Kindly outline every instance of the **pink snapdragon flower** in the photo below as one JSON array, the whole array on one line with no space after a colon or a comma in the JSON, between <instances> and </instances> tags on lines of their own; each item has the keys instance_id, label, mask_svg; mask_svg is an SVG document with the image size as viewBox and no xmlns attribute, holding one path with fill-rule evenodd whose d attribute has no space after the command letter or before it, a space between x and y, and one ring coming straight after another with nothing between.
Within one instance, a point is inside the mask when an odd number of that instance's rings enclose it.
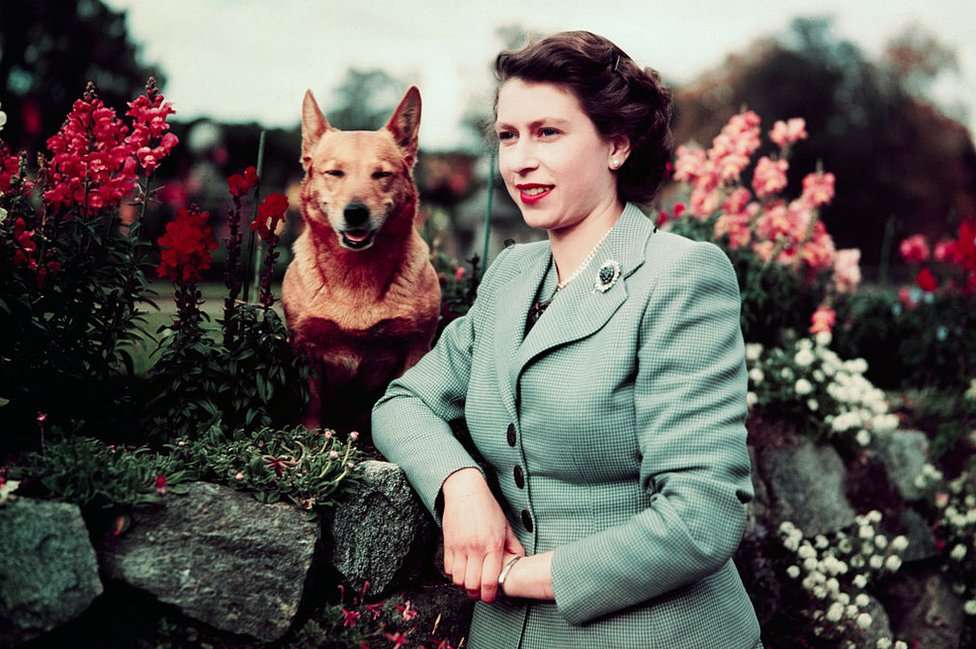
<instances>
[{"instance_id":1,"label":"pink snapdragon flower","mask_svg":"<svg viewBox=\"0 0 976 649\"><path fill-rule=\"evenodd\" d=\"M909 263L921 263L928 260L930 256L929 246L925 236L920 234L916 234L905 239L901 243L899 249L904 260Z\"/></svg>"},{"instance_id":2,"label":"pink snapdragon flower","mask_svg":"<svg viewBox=\"0 0 976 649\"><path fill-rule=\"evenodd\" d=\"M780 120L775 122L773 128L768 134L772 141L782 148L802 139L806 139L808 135L805 129L805 120L802 118L792 118L787 121Z\"/></svg>"},{"instance_id":3,"label":"pink snapdragon flower","mask_svg":"<svg viewBox=\"0 0 976 649\"><path fill-rule=\"evenodd\" d=\"M756 195L761 198L780 192L786 187L787 183L786 173L789 167L788 163L785 159L773 160L766 156L762 156L758 161L754 172L752 184Z\"/></svg>"}]
</instances>

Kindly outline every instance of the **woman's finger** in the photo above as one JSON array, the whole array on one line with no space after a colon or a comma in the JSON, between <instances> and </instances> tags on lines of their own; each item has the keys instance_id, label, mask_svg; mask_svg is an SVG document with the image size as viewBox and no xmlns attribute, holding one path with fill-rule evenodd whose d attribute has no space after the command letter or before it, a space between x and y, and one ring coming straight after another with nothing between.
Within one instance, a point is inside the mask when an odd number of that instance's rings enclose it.
<instances>
[{"instance_id":1,"label":"woman's finger","mask_svg":"<svg viewBox=\"0 0 976 649\"><path fill-rule=\"evenodd\" d=\"M497 581L501 570L502 562L502 554L497 552L489 552L485 557L482 571L481 598L484 602L489 603L493 602L497 593Z\"/></svg>"},{"instance_id":2,"label":"woman's finger","mask_svg":"<svg viewBox=\"0 0 976 649\"><path fill-rule=\"evenodd\" d=\"M464 579L464 586L469 595L473 597L479 597L481 592L481 575L483 563L483 557L479 557L472 553L468 554L466 562L466 573Z\"/></svg>"},{"instance_id":3,"label":"woman's finger","mask_svg":"<svg viewBox=\"0 0 976 649\"><path fill-rule=\"evenodd\" d=\"M465 585L467 557L462 551L454 552L451 573L452 582L457 586L464 587Z\"/></svg>"}]
</instances>

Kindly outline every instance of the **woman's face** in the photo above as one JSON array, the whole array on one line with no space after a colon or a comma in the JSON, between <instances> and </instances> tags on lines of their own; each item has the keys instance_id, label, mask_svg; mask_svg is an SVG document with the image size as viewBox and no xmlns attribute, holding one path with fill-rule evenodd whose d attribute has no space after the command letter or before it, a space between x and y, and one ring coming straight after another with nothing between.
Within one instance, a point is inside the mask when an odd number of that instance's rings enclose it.
<instances>
[{"instance_id":1,"label":"woman's face","mask_svg":"<svg viewBox=\"0 0 976 649\"><path fill-rule=\"evenodd\" d=\"M529 82L512 77L499 88L495 128L499 146L499 170L510 196L520 208L526 223L531 227L555 230L576 224L595 211L606 210L617 203L616 180L610 170L610 160L616 157L622 165L626 156L600 136L591 120L583 111L576 96L569 90L556 84Z\"/></svg>"}]
</instances>

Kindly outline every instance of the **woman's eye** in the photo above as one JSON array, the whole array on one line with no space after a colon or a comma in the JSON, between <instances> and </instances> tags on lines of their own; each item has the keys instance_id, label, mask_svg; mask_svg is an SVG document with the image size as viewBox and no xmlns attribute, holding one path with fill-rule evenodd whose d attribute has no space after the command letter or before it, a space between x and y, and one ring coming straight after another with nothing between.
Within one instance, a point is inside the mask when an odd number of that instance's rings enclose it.
<instances>
[{"instance_id":1,"label":"woman's eye","mask_svg":"<svg viewBox=\"0 0 976 649\"><path fill-rule=\"evenodd\" d=\"M507 131L503 131L503 132L498 133L498 139L501 140L510 139L511 135L512 135L511 132Z\"/></svg>"},{"instance_id":2,"label":"woman's eye","mask_svg":"<svg viewBox=\"0 0 976 649\"><path fill-rule=\"evenodd\" d=\"M344 172L340 170L334 169L330 170L326 170L324 173L331 176L340 177L344 176Z\"/></svg>"},{"instance_id":3,"label":"woman's eye","mask_svg":"<svg viewBox=\"0 0 976 649\"><path fill-rule=\"evenodd\" d=\"M560 132L556 129L551 127L544 127L540 129L540 133L546 134L545 132L549 131L554 135Z\"/></svg>"},{"instance_id":4,"label":"woman's eye","mask_svg":"<svg viewBox=\"0 0 976 649\"><path fill-rule=\"evenodd\" d=\"M372 174L373 179L379 179L389 177L393 175L393 172L383 171L377 171Z\"/></svg>"}]
</instances>

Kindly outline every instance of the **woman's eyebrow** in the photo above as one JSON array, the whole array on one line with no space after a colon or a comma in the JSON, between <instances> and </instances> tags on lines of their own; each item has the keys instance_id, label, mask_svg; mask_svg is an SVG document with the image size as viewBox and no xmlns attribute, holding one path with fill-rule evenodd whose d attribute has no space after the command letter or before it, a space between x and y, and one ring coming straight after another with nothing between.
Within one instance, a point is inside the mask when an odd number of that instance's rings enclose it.
<instances>
[{"instance_id":1,"label":"woman's eyebrow","mask_svg":"<svg viewBox=\"0 0 976 649\"><path fill-rule=\"evenodd\" d=\"M529 124L529 128L534 127L546 122L553 123L568 124L570 120L552 117L545 117L536 120ZM508 127L512 125L502 122L496 122L494 126L497 128L500 127Z\"/></svg>"}]
</instances>

